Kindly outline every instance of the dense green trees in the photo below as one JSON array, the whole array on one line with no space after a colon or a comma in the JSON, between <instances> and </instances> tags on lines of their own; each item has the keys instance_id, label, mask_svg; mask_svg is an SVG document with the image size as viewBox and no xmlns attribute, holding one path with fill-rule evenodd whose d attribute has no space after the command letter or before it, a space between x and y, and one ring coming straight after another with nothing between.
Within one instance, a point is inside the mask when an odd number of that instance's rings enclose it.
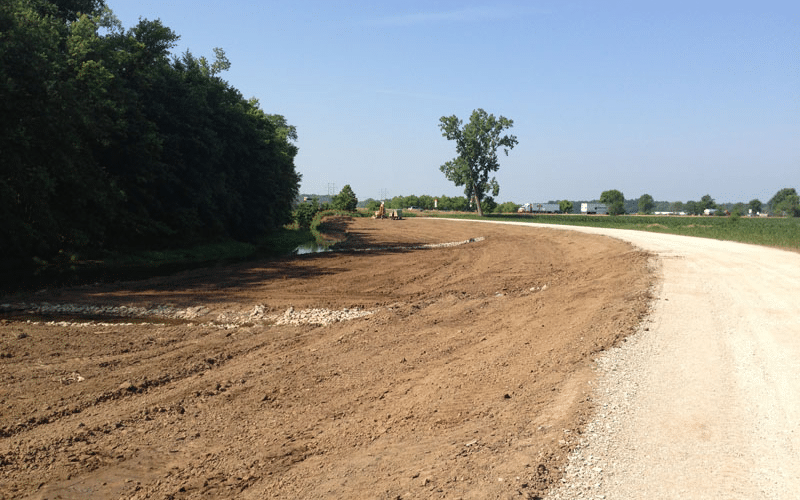
<instances>
[{"instance_id":1,"label":"dense green trees","mask_svg":"<svg viewBox=\"0 0 800 500\"><path fill-rule=\"evenodd\" d=\"M609 215L620 215L625 213L624 205L625 201L623 193L617 190L608 190L601 193L600 202L607 205Z\"/></svg>"},{"instance_id":2,"label":"dense green trees","mask_svg":"<svg viewBox=\"0 0 800 500\"><path fill-rule=\"evenodd\" d=\"M158 21L143 20L125 31L99 0L8 0L0 3L0 244L4 266L29 264L33 258L48 260L61 253L97 254L102 250L129 247L177 246L226 237L250 240L289 221L300 178L294 167L296 131L282 116L265 114L255 99L247 100L217 74L231 65L221 49L216 49L213 63L186 53L178 57L169 56L178 36Z\"/></svg>"},{"instance_id":3,"label":"dense green trees","mask_svg":"<svg viewBox=\"0 0 800 500\"><path fill-rule=\"evenodd\" d=\"M689 215L697 215L702 214L703 210L702 208L702 204L694 200L690 200L685 203L684 208L685 212Z\"/></svg>"},{"instance_id":4,"label":"dense green trees","mask_svg":"<svg viewBox=\"0 0 800 500\"><path fill-rule=\"evenodd\" d=\"M309 229L313 220L315 215L320 211L320 207L318 198L314 197L312 199L298 204L293 214L294 220L298 228L303 229Z\"/></svg>"},{"instance_id":5,"label":"dense green trees","mask_svg":"<svg viewBox=\"0 0 800 500\"><path fill-rule=\"evenodd\" d=\"M718 208L715 201L709 194L705 194L700 200L698 209L701 214L705 212L705 210L714 210Z\"/></svg>"},{"instance_id":6,"label":"dense green trees","mask_svg":"<svg viewBox=\"0 0 800 500\"><path fill-rule=\"evenodd\" d=\"M797 193L795 188L785 188L780 190L769 200L768 204L775 213L778 214L787 215L795 217L800 217L800 198Z\"/></svg>"},{"instance_id":7,"label":"dense green trees","mask_svg":"<svg viewBox=\"0 0 800 500\"><path fill-rule=\"evenodd\" d=\"M454 115L441 117L439 126L445 139L456 141L457 157L439 167L449 181L454 182L456 186L465 186L465 194L468 199L475 200L479 215L483 215L482 203L487 192L496 197L499 193L499 186L494 177L489 180L489 174L500 169L496 151L502 147L506 155L518 142L514 135L501 135L504 130L513 127L513 121L502 116L497 118L481 109L473 110L469 123L462 126L463 122Z\"/></svg>"},{"instance_id":8,"label":"dense green trees","mask_svg":"<svg viewBox=\"0 0 800 500\"><path fill-rule=\"evenodd\" d=\"M572 202L568 200L563 200L559 201L559 208L562 213L572 213L574 206Z\"/></svg>"},{"instance_id":9,"label":"dense green trees","mask_svg":"<svg viewBox=\"0 0 800 500\"><path fill-rule=\"evenodd\" d=\"M516 213L520 207L520 205L513 202L505 202L498 204L495 209L495 213Z\"/></svg>"},{"instance_id":10,"label":"dense green trees","mask_svg":"<svg viewBox=\"0 0 800 500\"><path fill-rule=\"evenodd\" d=\"M469 203L466 197L450 197L445 195L434 197L427 195L411 195L407 196L396 196L386 201L386 208L402 208L417 207L426 210L432 210L436 208L443 210L465 211L470 210Z\"/></svg>"},{"instance_id":11,"label":"dense green trees","mask_svg":"<svg viewBox=\"0 0 800 500\"><path fill-rule=\"evenodd\" d=\"M654 200L652 196L648 194L643 194L638 200L638 210L640 214L650 214L653 210L655 204Z\"/></svg>"},{"instance_id":12,"label":"dense green trees","mask_svg":"<svg viewBox=\"0 0 800 500\"><path fill-rule=\"evenodd\" d=\"M355 211L358 203L358 199L349 184L344 186L338 195L334 199L332 204L335 209L346 211Z\"/></svg>"}]
</instances>

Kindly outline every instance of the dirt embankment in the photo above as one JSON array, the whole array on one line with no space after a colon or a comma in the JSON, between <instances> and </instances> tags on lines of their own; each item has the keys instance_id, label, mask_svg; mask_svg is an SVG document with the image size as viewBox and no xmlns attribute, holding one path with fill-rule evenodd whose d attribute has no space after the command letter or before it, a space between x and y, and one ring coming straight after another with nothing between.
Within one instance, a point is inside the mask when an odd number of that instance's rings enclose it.
<instances>
[{"instance_id":1,"label":"dirt embankment","mask_svg":"<svg viewBox=\"0 0 800 500\"><path fill-rule=\"evenodd\" d=\"M558 478L568 451L580 438L581 427L590 416L591 359L632 332L648 309L651 280L647 255L615 239L556 231L418 219L400 221L357 219L347 222L350 247L375 249L363 252L334 252L193 271L153 280L56 290L9 298L0 326L0 498L473 498L538 497ZM480 239L456 246L433 248L424 245ZM162 313L142 316L136 308Z\"/></svg>"}]
</instances>

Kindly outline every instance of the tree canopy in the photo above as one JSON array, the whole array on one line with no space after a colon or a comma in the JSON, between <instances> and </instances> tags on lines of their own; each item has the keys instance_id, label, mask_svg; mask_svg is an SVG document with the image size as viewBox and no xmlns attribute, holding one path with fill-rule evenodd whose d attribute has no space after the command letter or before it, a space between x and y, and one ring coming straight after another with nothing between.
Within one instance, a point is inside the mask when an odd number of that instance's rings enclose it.
<instances>
[{"instance_id":1,"label":"tree canopy","mask_svg":"<svg viewBox=\"0 0 800 500\"><path fill-rule=\"evenodd\" d=\"M768 204L774 212L800 218L800 198L797 193L795 188L783 188L776 193L770 200Z\"/></svg>"},{"instance_id":2,"label":"tree canopy","mask_svg":"<svg viewBox=\"0 0 800 500\"><path fill-rule=\"evenodd\" d=\"M608 190L601 193L600 202L607 205L609 215L619 215L625 213L624 205L625 201L623 193L617 190Z\"/></svg>"},{"instance_id":3,"label":"tree canopy","mask_svg":"<svg viewBox=\"0 0 800 500\"><path fill-rule=\"evenodd\" d=\"M338 195L334 199L332 204L335 209L346 211L355 211L358 204L358 200L355 194L349 184L346 184L342 189Z\"/></svg>"},{"instance_id":4,"label":"tree canopy","mask_svg":"<svg viewBox=\"0 0 800 500\"><path fill-rule=\"evenodd\" d=\"M439 167L449 181L454 182L456 186L465 186L465 194L468 199L475 199L479 215L483 215L481 203L488 191L495 197L499 194L499 185L494 177L489 178L490 173L500 169L496 151L501 147L506 155L518 142L514 135L502 135L503 131L513 126L513 121L502 116L496 118L482 109L473 110L470 120L466 125L455 115L441 117L439 126L444 137L456 142L457 157Z\"/></svg>"},{"instance_id":5,"label":"tree canopy","mask_svg":"<svg viewBox=\"0 0 800 500\"><path fill-rule=\"evenodd\" d=\"M653 210L655 204L654 200L652 196L648 194L643 194L638 201L638 207L639 213L644 214L650 214Z\"/></svg>"},{"instance_id":6,"label":"tree canopy","mask_svg":"<svg viewBox=\"0 0 800 500\"><path fill-rule=\"evenodd\" d=\"M142 20L126 31L99 0L7 0L0 3L0 255L3 266L29 265L32 258L47 261L63 254L97 255L116 248L177 246L230 237L249 241L292 220L291 210L301 179L294 166L296 131L283 117L265 113L255 99L244 99L240 92L218 76L230 65L222 49L216 49L213 64L188 52L176 57L169 54L179 36L159 21Z\"/></svg>"},{"instance_id":7,"label":"tree canopy","mask_svg":"<svg viewBox=\"0 0 800 500\"><path fill-rule=\"evenodd\" d=\"M703 213L706 210L716 209L717 207L715 200L708 194L705 194L701 199L699 203L699 213Z\"/></svg>"}]
</instances>

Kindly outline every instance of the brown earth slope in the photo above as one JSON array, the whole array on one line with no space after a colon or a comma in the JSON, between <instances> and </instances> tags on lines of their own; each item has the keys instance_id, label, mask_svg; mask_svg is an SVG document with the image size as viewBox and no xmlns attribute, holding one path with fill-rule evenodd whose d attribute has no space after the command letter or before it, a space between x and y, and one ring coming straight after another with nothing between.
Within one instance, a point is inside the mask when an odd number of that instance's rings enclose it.
<instances>
[{"instance_id":1,"label":"brown earth slope","mask_svg":"<svg viewBox=\"0 0 800 500\"><path fill-rule=\"evenodd\" d=\"M389 220L355 219L346 222L350 248L373 250L323 253L200 270L150 280L46 291L0 300L0 498L537 498L559 477L567 454L589 416L593 356L631 334L647 310L652 279L647 255L616 239L560 231L421 219ZM449 242L467 242L450 248L423 246ZM354 319L331 322L334 313Z\"/></svg>"}]
</instances>

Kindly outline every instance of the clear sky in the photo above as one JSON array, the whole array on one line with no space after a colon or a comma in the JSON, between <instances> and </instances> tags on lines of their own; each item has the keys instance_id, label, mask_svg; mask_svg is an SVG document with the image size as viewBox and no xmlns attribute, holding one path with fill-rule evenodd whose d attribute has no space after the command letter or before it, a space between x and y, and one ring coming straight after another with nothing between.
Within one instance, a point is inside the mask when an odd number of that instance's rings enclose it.
<instances>
[{"instance_id":1,"label":"clear sky","mask_svg":"<svg viewBox=\"0 0 800 500\"><path fill-rule=\"evenodd\" d=\"M439 117L454 114L466 121L476 108L512 119L519 145L500 160L498 201L537 202L558 199L594 199L607 189L620 189L628 200L649 192L656 200L697 200L709 193L717 202L766 201L784 186L800 189L800 1L668 1L562 0L288 1L106 0L127 29L141 18L159 19L181 37L175 55L187 50L213 60L213 47L223 48L233 67L221 75L246 97L256 97L266 112L284 115L298 131L296 166L303 177L301 192L324 194L350 184L359 199L404 195L463 195L438 169L455 155L455 145L440 135Z\"/></svg>"}]
</instances>

